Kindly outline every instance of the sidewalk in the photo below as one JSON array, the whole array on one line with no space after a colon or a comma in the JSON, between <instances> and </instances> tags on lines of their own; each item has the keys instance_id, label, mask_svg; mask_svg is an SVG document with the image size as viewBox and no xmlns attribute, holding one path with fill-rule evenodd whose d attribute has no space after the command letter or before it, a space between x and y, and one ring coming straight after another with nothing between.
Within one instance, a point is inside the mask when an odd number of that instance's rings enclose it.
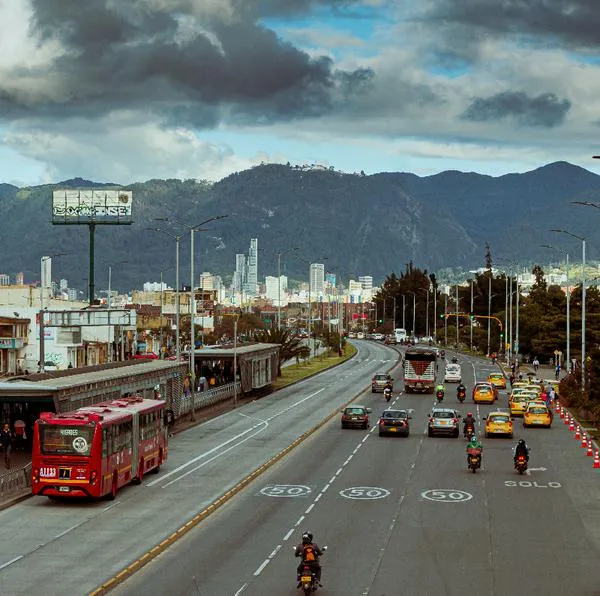
<instances>
[{"instance_id":1,"label":"sidewalk","mask_svg":"<svg viewBox=\"0 0 600 596\"><path fill-rule=\"evenodd\" d=\"M26 498L31 494L30 483L30 478L31 470L30 466L31 460L31 453L28 451L17 451L13 450L11 456L11 469L4 468L3 452L0 461L0 510L5 509Z\"/></svg>"}]
</instances>

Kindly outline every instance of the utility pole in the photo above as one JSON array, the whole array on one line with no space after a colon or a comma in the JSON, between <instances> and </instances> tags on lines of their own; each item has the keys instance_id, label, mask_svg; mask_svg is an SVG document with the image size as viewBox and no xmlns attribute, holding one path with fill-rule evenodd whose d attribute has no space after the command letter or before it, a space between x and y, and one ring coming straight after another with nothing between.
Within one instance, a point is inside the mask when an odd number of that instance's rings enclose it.
<instances>
[{"instance_id":1,"label":"utility pole","mask_svg":"<svg viewBox=\"0 0 600 596\"><path fill-rule=\"evenodd\" d=\"M474 302L473 281L471 278L470 285L471 292L470 301L470 310L472 316L473 314ZM470 317L470 348L472 352L473 350L473 331L474 321L473 317Z\"/></svg>"},{"instance_id":2,"label":"utility pole","mask_svg":"<svg viewBox=\"0 0 600 596\"><path fill-rule=\"evenodd\" d=\"M457 283L456 288L456 349L458 349L459 345L459 286Z\"/></svg>"},{"instance_id":3,"label":"utility pole","mask_svg":"<svg viewBox=\"0 0 600 596\"><path fill-rule=\"evenodd\" d=\"M393 300L393 310L394 308L393 317L393 329L395 333L396 325L396 298L394 295Z\"/></svg>"},{"instance_id":4,"label":"utility pole","mask_svg":"<svg viewBox=\"0 0 600 596\"><path fill-rule=\"evenodd\" d=\"M487 341L487 356L490 357L490 345L491 323L491 298L492 300L491 291L491 287L492 273L491 268L488 272L488 318Z\"/></svg>"},{"instance_id":5,"label":"utility pole","mask_svg":"<svg viewBox=\"0 0 600 596\"><path fill-rule=\"evenodd\" d=\"M445 301L444 319L445 323L444 324L444 346L447 347L447 320L448 300L448 294L444 294Z\"/></svg>"},{"instance_id":6,"label":"utility pole","mask_svg":"<svg viewBox=\"0 0 600 596\"><path fill-rule=\"evenodd\" d=\"M234 319L234 343L233 366L233 378L234 386L233 390L234 392L233 407L236 408L237 404L237 328L238 318L237 315Z\"/></svg>"}]
</instances>

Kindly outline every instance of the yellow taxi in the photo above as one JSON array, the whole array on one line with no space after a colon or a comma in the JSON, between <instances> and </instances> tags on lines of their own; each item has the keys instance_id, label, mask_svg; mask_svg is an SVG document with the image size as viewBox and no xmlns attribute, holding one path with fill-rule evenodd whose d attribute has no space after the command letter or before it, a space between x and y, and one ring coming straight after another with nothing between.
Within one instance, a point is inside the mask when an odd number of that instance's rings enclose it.
<instances>
[{"instance_id":1,"label":"yellow taxi","mask_svg":"<svg viewBox=\"0 0 600 596\"><path fill-rule=\"evenodd\" d=\"M498 410L490 413L485 419L485 437L488 438L491 436L504 435L513 438L513 425L510 414L509 412L502 410Z\"/></svg>"},{"instance_id":2,"label":"yellow taxi","mask_svg":"<svg viewBox=\"0 0 600 596\"><path fill-rule=\"evenodd\" d=\"M491 384L498 389L506 389L506 379L503 373L499 372L493 372L488 375L487 381Z\"/></svg>"},{"instance_id":3,"label":"yellow taxi","mask_svg":"<svg viewBox=\"0 0 600 596\"><path fill-rule=\"evenodd\" d=\"M542 426L550 428L552 424L552 417L551 413L545 404L540 402L529 402L523 416L523 427L536 426Z\"/></svg>"},{"instance_id":4,"label":"yellow taxi","mask_svg":"<svg viewBox=\"0 0 600 596\"><path fill-rule=\"evenodd\" d=\"M512 388L522 387L526 387L530 386L530 383L527 381L521 380L519 381L515 381L511 384Z\"/></svg>"},{"instance_id":5,"label":"yellow taxi","mask_svg":"<svg viewBox=\"0 0 600 596\"><path fill-rule=\"evenodd\" d=\"M515 393L511 398L509 402L511 416L523 416L526 410L529 403L534 397L532 394L522 393Z\"/></svg>"},{"instance_id":6,"label":"yellow taxi","mask_svg":"<svg viewBox=\"0 0 600 596\"><path fill-rule=\"evenodd\" d=\"M493 404L496 398L496 394L494 389L492 385L488 383L477 383L473 390L473 403L486 403Z\"/></svg>"}]
</instances>

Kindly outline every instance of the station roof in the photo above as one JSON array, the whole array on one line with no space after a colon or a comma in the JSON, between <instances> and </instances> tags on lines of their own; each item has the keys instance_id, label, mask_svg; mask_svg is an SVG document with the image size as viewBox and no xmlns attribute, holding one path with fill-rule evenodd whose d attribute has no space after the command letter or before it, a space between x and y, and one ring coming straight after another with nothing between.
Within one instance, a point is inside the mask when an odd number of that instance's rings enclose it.
<instances>
[{"instance_id":1,"label":"station roof","mask_svg":"<svg viewBox=\"0 0 600 596\"><path fill-rule=\"evenodd\" d=\"M235 356L247 356L269 350L278 350L281 346L280 344L270 343L255 343L257 344L245 345L239 345L234 350L233 346L214 348L205 348L195 349L194 352L196 358L216 359L233 357L235 352Z\"/></svg>"}]
</instances>

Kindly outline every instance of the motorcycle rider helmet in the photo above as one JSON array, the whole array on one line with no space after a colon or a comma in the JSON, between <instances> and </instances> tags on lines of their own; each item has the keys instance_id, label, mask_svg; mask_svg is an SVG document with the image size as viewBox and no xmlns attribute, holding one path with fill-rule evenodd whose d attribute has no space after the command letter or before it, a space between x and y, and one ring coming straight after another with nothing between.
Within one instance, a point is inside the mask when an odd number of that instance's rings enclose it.
<instances>
[{"instance_id":1,"label":"motorcycle rider helmet","mask_svg":"<svg viewBox=\"0 0 600 596\"><path fill-rule=\"evenodd\" d=\"M524 444L526 444L524 439L519 439L518 444L524 446L526 445Z\"/></svg>"},{"instance_id":2,"label":"motorcycle rider helmet","mask_svg":"<svg viewBox=\"0 0 600 596\"><path fill-rule=\"evenodd\" d=\"M312 532L308 531L305 531L302 535L302 542L303 544L307 544L312 543L313 537L313 536Z\"/></svg>"},{"instance_id":3,"label":"motorcycle rider helmet","mask_svg":"<svg viewBox=\"0 0 600 596\"><path fill-rule=\"evenodd\" d=\"M473 416L472 412L468 412L467 415L467 417L473 417Z\"/></svg>"}]
</instances>

